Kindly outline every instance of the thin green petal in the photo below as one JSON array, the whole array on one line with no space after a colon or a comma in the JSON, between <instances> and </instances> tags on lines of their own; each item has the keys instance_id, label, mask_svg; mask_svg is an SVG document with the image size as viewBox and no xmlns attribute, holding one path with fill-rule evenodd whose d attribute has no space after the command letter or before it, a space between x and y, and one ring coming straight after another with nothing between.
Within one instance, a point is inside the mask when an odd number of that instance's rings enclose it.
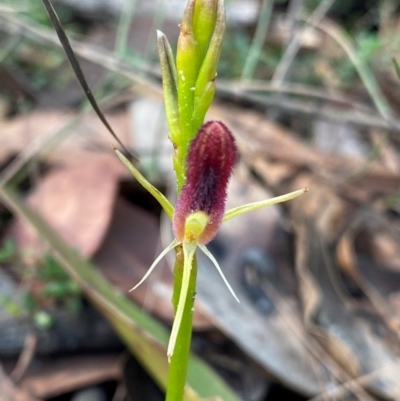
<instances>
[{"instance_id":1,"label":"thin green petal","mask_svg":"<svg viewBox=\"0 0 400 401\"><path fill-rule=\"evenodd\" d=\"M189 284L193 258L197 247L197 243L191 243L183 242L184 264L182 282L178 305L168 345L167 354L169 361L173 353L177 337L180 327L183 315Z\"/></svg>"},{"instance_id":2,"label":"thin green petal","mask_svg":"<svg viewBox=\"0 0 400 401\"><path fill-rule=\"evenodd\" d=\"M138 287L144 282L154 269L164 256L170 251L176 247L179 243L175 238L174 241L163 250L150 267L144 276L140 281L138 284L137 284L131 289L128 291L130 292L134 290Z\"/></svg>"},{"instance_id":3,"label":"thin green petal","mask_svg":"<svg viewBox=\"0 0 400 401\"><path fill-rule=\"evenodd\" d=\"M114 149L115 153L122 162L129 170L139 183L157 200L162 207L165 212L171 220L174 212L174 208L167 198L157 189L146 180L146 179L132 164L118 149Z\"/></svg>"},{"instance_id":4,"label":"thin green petal","mask_svg":"<svg viewBox=\"0 0 400 401\"><path fill-rule=\"evenodd\" d=\"M221 276L224 282L231 293L238 303L240 303L240 302L226 278L223 273L218 263L214 257L208 249L203 245L199 245L199 247L202 251L211 261L214 265Z\"/></svg>"},{"instance_id":5,"label":"thin green petal","mask_svg":"<svg viewBox=\"0 0 400 401\"><path fill-rule=\"evenodd\" d=\"M308 191L308 188L303 188L305 189L298 190L284 195L261 201L252 203L237 207L227 211L224 216L223 221L224 222L248 212L249 212L265 207L273 205L279 203L294 199Z\"/></svg>"}]
</instances>

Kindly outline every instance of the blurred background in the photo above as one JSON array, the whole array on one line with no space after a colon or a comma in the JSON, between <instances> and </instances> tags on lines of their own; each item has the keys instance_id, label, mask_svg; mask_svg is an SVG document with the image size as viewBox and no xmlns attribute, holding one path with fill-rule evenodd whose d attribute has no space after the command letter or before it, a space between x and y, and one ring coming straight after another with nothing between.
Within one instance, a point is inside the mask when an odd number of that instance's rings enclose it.
<instances>
[{"instance_id":1,"label":"blurred background","mask_svg":"<svg viewBox=\"0 0 400 401\"><path fill-rule=\"evenodd\" d=\"M218 73L216 98L207 118L222 120L236 136L241 157L229 186L228 208L308 187L309 193L293 201L246 215L224 224L210 247L240 300L237 305L211 264L199 254L199 270L192 349L206 364L200 364L194 355L190 384L201 400L219 394L224 401L329 400L400 400L400 67L400 6L396 0L226 0L227 30ZM170 223L155 200L143 190L112 152L111 145L117 145L87 102L40 0L0 1L0 401L111 401L162 400L166 362L164 347L172 321L172 254L167 257L143 285L131 294L127 291L139 281L160 251L172 240ZM174 49L186 0L56 0L52 1L99 105L122 142L138 158L137 166L147 178L173 201L176 196L157 54L156 29L164 31Z\"/></svg>"}]
</instances>

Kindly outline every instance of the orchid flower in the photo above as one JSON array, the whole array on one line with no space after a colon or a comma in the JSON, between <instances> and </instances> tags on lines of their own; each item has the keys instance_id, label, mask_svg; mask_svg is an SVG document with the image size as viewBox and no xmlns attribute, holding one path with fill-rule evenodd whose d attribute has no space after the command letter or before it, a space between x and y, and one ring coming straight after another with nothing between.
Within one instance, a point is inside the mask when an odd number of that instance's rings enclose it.
<instances>
[{"instance_id":1,"label":"orchid flower","mask_svg":"<svg viewBox=\"0 0 400 401\"><path fill-rule=\"evenodd\" d=\"M168 360L173 354L180 327L183 320L195 254L198 247L211 260L234 298L239 301L224 275L217 261L206 246L215 236L220 226L223 222L251 211L295 198L308 190L303 189L270 199L245 205L226 211L225 206L228 182L237 159L238 152L233 135L222 122L212 121L203 124L206 113L212 102L216 88L215 80L225 27L225 17L224 0L188 0L181 23L175 60L170 44L162 32L157 31L157 40L164 94L165 108L170 137L174 148L173 163L177 179L178 199L174 207L163 194L148 182L119 150L114 151L143 187L155 197L171 220L175 238L158 256L142 279L131 291L143 283L164 256L174 248L183 247L183 269L181 281L178 291L179 298L174 297L175 317L167 351ZM179 379L182 392L184 380L177 364L176 375Z\"/></svg>"},{"instance_id":2,"label":"orchid flower","mask_svg":"<svg viewBox=\"0 0 400 401\"><path fill-rule=\"evenodd\" d=\"M141 174L125 157L121 152L115 150L117 155L143 187L153 195L163 208L172 221L172 225L175 238L161 253L152 264L140 282L133 287L131 291L135 289L142 284L165 255L179 245L183 247L184 260L183 276L179 300L167 351L168 358L172 357L183 313L185 302L187 296L190 273L195 252L198 247L213 263L234 298L240 302L224 275L217 261L206 246L215 236L221 223L251 211L295 198L306 192L306 188L270 199L248 204L225 211L225 204L227 193L227 185L237 158L238 153L234 138L229 129L221 122L211 121L204 124L190 144L186 162L187 166L186 175L186 180L174 208L167 198L147 181Z\"/></svg>"}]
</instances>

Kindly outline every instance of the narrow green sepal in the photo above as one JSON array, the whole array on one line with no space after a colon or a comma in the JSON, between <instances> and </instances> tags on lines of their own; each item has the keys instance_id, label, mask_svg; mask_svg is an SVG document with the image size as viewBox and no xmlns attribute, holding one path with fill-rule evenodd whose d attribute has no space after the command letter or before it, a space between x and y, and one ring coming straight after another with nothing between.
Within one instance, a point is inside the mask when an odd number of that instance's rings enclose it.
<instances>
[{"instance_id":1,"label":"narrow green sepal","mask_svg":"<svg viewBox=\"0 0 400 401\"><path fill-rule=\"evenodd\" d=\"M174 145L181 135L181 131L179 119L178 94L178 80L174 57L171 47L165 35L161 31L157 31L157 41L161 70L163 86L166 115L170 132L170 136Z\"/></svg>"},{"instance_id":2,"label":"narrow green sepal","mask_svg":"<svg viewBox=\"0 0 400 401\"><path fill-rule=\"evenodd\" d=\"M175 238L160 254L153 263L148 270L141 280L132 288L128 291L130 292L133 291L138 287L145 281L165 255L180 244L179 243Z\"/></svg>"},{"instance_id":3,"label":"narrow green sepal","mask_svg":"<svg viewBox=\"0 0 400 401\"><path fill-rule=\"evenodd\" d=\"M151 184L145 178L132 164L119 150L114 148L115 153L121 161L128 169L140 184L157 200L165 212L171 220L174 212L174 208L167 198L157 189Z\"/></svg>"},{"instance_id":4,"label":"narrow green sepal","mask_svg":"<svg viewBox=\"0 0 400 401\"><path fill-rule=\"evenodd\" d=\"M284 195L261 201L248 204L231 209L226 212L223 219L223 223L233 218L252 211L265 207L291 200L309 191L307 187Z\"/></svg>"},{"instance_id":5,"label":"narrow green sepal","mask_svg":"<svg viewBox=\"0 0 400 401\"><path fill-rule=\"evenodd\" d=\"M237 302L240 303L240 302L234 291L230 285L217 261L210 251L203 245L199 245L199 247L202 251L210 260L213 263L224 282L230 292Z\"/></svg>"}]
</instances>

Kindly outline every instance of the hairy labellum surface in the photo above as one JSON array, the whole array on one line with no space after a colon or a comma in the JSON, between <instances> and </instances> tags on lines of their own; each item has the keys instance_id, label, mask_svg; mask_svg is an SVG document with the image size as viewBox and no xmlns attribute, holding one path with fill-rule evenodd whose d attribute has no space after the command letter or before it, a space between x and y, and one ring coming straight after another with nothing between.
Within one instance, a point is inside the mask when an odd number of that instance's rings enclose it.
<instances>
[{"instance_id":1,"label":"hairy labellum surface","mask_svg":"<svg viewBox=\"0 0 400 401\"><path fill-rule=\"evenodd\" d=\"M191 214L199 211L205 213L209 218L208 224L199 239L199 244L206 244L214 237L222 221L225 209L228 182L237 158L237 149L234 138L228 128L222 122L212 121L204 124L200 129L195 138L191 143L187 159L187 179L176 205L173 221L174 233L178 241L184 241L184 235L186 218Z\"/></svg>"}]
</instances>

